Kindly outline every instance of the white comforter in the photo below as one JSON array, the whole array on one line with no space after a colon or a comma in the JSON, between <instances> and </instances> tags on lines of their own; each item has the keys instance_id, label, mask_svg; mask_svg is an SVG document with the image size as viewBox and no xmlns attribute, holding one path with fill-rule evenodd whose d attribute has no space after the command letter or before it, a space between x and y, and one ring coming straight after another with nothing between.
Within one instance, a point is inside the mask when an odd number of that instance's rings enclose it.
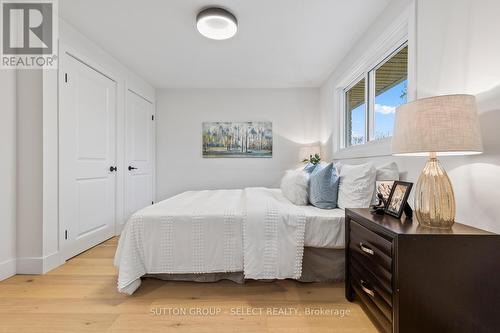
<instances>
[{"instance_id":1,"label":"white comforter","mask_svg":"<svg viewBox=\"0 0 500 333\"><path fill-rule=\"evenodd\" d=\"M259 279L270 279L299 278L301 274L304 239L305 219L304 210L285 199L279 192L265 188L249 188L242 190L193 191L186 192L139 211L130 218L122 233L115 258L115 265L119 267L118 290L131 295L140 285L140 277L146 274L169 273L203 273L243 271L246 278Z\"/></svg>"}]
</instances>

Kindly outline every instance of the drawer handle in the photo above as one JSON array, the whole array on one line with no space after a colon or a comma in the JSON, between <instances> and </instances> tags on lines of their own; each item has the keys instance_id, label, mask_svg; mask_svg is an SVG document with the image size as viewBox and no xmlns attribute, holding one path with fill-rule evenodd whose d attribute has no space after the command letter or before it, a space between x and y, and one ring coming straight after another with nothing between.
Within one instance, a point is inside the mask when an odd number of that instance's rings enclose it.
<instances>
[{"instance_id":1,"label":"drawer handle","mask_svg":"<svg viewBox=\"0 0 500 333\"><path fill-rule=\"evenodd\" d=\"M373 255L374 255L374 251L370 248L366 246L361 242L360 241L359 245L362 251L368 254Z\"/></svg>"},{"instance_id":2,"label":"drawer handle","mask_svg":"<svg viewBox=\"0 0 500 333\"><path fill-rule=\"evenodd\" d=\"M362 290L367 294L372 297L376 296L375 295L375 291L365 286L366 282L362 280L360 282Z\"/></svg>"}]
</instances>

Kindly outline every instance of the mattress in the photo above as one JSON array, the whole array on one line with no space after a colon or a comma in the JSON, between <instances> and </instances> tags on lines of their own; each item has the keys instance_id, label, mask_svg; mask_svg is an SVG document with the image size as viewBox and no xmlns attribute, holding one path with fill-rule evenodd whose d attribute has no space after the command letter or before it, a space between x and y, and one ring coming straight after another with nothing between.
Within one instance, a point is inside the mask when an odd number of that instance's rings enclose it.
<instances>
[{"instance_id":1,"label":"mattress","mask_svg":"<svg viewBox=\"0 0 500 333\"><path fill-rule=\"evenodd\" d=\"M313 206L304 206L303 208L306 218L305 233L304 246L318 248L332 248L339 249L344 248L344 230L345 226L344 221L344 210L339 208L329 210L317 208Z\"/></svg>"},{"instance_id":2,"label":"mattress","mask_svg":"<svg viewBox=\"0 0 500 333\"><path fill-rule=\"evenodd\" d=\"M332 209L321 209L311 205L305 206L296 206L291 203L288 203L302 210L306 218L304 242L304 246L309 247L320 248L343 249L345 240L344 231L345 226L344 223L345 214L344 210L340 208ZM283 195L280 189L269 189L276 197L280 201L289 201Z\"/></svg>"}]
</instances>

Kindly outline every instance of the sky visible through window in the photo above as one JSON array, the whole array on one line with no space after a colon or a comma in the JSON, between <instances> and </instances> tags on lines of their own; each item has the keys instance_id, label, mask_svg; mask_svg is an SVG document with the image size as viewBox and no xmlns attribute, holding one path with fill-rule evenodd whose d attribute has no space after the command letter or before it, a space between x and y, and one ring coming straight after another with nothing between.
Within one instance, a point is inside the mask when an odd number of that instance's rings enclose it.
<instances>
[{"instance_id":1,"label":"sky visible through window","mask_svg":"<svg viewBox=\"0 0 500 333\"><path fill-rule=\"evenodd\" d=\"M351 145L361 144L365 142L365 119L366 115L365 108L365 102L352 110L351 117L351 124L352 128L351 137Z\"/></svg>"},{"instance_id":2,"label":"sky visible through window","mask_svg":"<svg viewBox=\"0 0 500 333\"><path fill-rule=\"evenodd\" d=\"M407 102L407 80L405 80L392 87L375 98L375 118L374 122L375 126L375 131L374 136L376 140L388 137L392 137L395 117L395 109L399 106Z\"/></svg>"},{"instance_id":3,"label":"sky visible through window","mask_svg":"<svg viewBox=\"0 0 500 333\"><path fill-rule=\"evenodd\" d=\"M376 140L392 136L395 116L395 109L399 106L407 102L407 80L404 80L379 95L375 99L375 138ZM352 110L352 143L357 144L365 142L365 119L366 115L365 110L365 103Z\"/></svg>"}]
</instances>

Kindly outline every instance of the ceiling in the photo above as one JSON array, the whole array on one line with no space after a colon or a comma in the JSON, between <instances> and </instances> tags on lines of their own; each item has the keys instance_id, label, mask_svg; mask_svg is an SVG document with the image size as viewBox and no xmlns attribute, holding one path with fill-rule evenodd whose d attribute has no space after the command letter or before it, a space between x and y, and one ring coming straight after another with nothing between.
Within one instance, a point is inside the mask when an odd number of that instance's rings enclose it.
<instances>
[{"instance_id":1,"label":"ceiling","mask_svg":"<svg viewBox=\"0 0 500 333\"><path fill-rule=\"evenodd\" d=\"M160 88L265 88L316 87L321 85L335 67L381 12L390 0L158 0L61 0L59 4L60 15L69 23L155 87ZM195 17L199 9L208 5L218 5L228 9L238 18L239 30L235 37L224 41L208 40L196 31Z\"/></svg>"}]
</instances>

